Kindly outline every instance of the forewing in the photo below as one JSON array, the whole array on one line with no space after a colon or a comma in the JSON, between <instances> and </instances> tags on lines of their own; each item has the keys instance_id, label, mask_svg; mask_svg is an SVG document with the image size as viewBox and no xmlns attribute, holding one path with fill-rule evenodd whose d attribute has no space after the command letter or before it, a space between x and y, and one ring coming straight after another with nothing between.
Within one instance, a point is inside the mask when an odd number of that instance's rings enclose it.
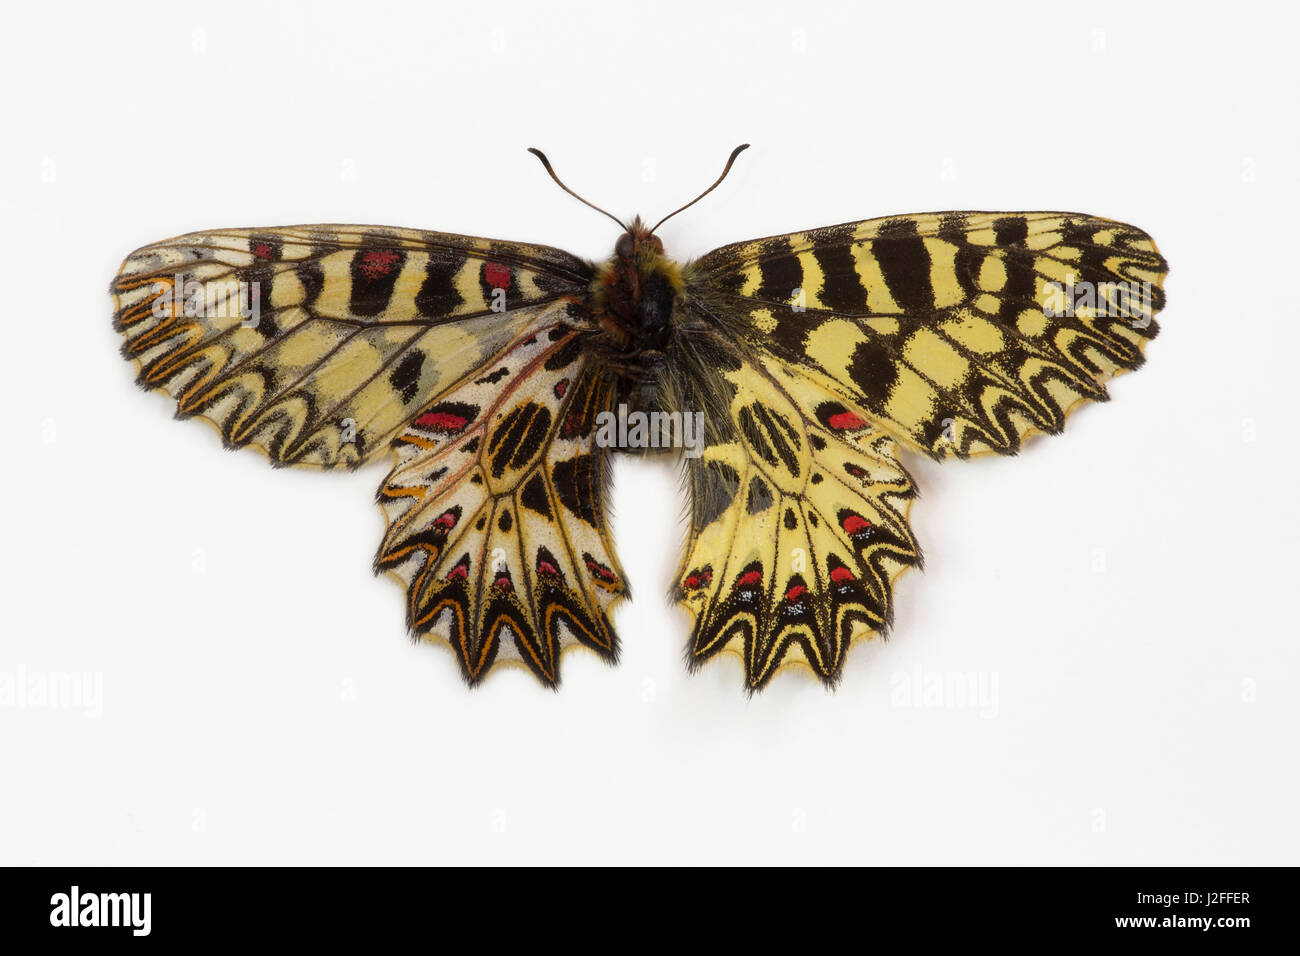
<instances>
[{"instance_id":1,"label":"forewing","mask_svg":"<svg viewBox=\"0 0 1300 956\"><path fill-rule=\"evenodd\" d=\"M379 227L322 225L256 230L217 230L190 234L143 247L127 258L113 284L115 326L125 335L123 353L137 362L140 385L166 392L176 400L180 417L201 416L216 426L228 446L256 445L277 465L356 466L379 455L410 418L432 396L489 362L558 300L583 293L592 271L587 263L553 248L423 231Z\"/></svg>"},{"instance_id":2,"label":"forewing","mask_svg":"<svg viewBox=\"0 0 1300 956\"><path fill-rule=\"evenodd\" d=\"M860 405L875 423L911 447L937 458L985 453L1015 454L1026 435L1060 432L1070 411L1085 400L1106 401L1106 380L1143 364L1143 345L1158 332L1153 316L1165 304L1161 284L1168 267L1149 236L1133 226L1083 214L951 212L868 220L722 247L688 266L684 275L695 300L729 333L801 370L849 403Z\"/></svg>"}]
</instances>

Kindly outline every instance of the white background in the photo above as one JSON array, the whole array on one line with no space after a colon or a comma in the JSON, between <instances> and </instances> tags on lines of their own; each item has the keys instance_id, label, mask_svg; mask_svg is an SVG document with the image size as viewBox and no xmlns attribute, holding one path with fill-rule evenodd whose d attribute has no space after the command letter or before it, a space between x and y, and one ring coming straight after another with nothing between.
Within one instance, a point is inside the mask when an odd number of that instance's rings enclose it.
<instances>
[{"instance_id":1,"label":"white background","mask_svg":"<svg viewBox=\"0 0 1300 956\"><path fill-rule=\"evenodd\" d=\"M307 862L1296 863L1296 438L1295 433L1297 127L1294 8L1246 3L1155 5L842 4L281 4L227 0L213 4L16 5L7 10L1 127L4 465L0 683L85 673L103 692L95 707L40 707L10 695L0 707L0 862L49 864ZM661 231L669 253L688 258L730 241L882 214L960 208L1083 210L1135 223L1152 233L1172 264L1168 307L1145 369L1113 385L1114 402L1081 410L1061 438L1035 440L1018 459L910 464L924 495L912 514L928 565L900 580L893 637L854 650L837 693L790 672L749 700L734 658L688 678L681 663L688 619L663 601L681 541L681 501L672 464L621 459L615 472L615 533L637 600L616 615L625 654L615 669L579 652L566 656L558 695L513 669L467 692L447 651L406 640L400 590L369 570L383 525L373 499L384 465L350 475L272 471L254 452L228 453L201 424L173 422L170 401L136 389L109 322L108 281L131 248L194 228L369 221L544 242L596 259L609 254L616 228L554 188L525 146L544 147L570 185L621 215L659 216L706 186L736 143L753 143L724 187ZM934 681L982 681L983 699L912 696Z\"/></svg>"}]
</instances>

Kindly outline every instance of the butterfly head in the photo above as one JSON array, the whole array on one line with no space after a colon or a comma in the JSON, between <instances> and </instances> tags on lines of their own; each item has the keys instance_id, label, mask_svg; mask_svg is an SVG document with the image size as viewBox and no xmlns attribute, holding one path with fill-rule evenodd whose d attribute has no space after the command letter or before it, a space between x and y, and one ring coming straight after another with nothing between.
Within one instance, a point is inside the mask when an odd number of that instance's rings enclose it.
<instances>
[{"instance_id":1,"label":"butterfly head","mask_svg":"<svg viewBox=\"0 0 1300 956\"><path fill-rule=\"evenodd\" d=\"M631 225L618 239L615 244L615 256L622 261L630 263L645 258L663 255L664 249L662 242L658 236L654 235L638 215L633 221Z\"/></svg>"}]
</instances>

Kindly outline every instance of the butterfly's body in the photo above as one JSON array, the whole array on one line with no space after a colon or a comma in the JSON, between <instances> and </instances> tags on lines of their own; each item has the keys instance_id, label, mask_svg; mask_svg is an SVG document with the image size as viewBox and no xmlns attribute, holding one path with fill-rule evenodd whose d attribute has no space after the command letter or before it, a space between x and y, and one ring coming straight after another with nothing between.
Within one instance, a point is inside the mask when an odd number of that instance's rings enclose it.
<instances>
[{"instance_id":1,"label":"butterfly's body","mask_svg":"<svg viewBox=\"0 0 1300 956\"><path fill-rule=\"evenodd\" d=\"M312 226L196 233L144 247L127 258L115 284L116 321L145 386L172 394L182 416L199 415L217 424L228 446L259 446L278 464L354 467L391 451L396 460L378 495L389 524L375 564L404 584L411 631L447 641L471 684L502 660L517 660L554 686L561 651L580 643L612 661L618 648L607 612L628 590L606 526L603 502L611 453L637 444L605 441L599 423L617 411L702 420L701 454L685 459L691 505L689 538L672 593L696 621L687 650L692 669L725 649L741 655L749 689L761 688L785 664L803 664L829 684L839 679L850 643L888 629L894 578L921 559L908 519L915 487L898 459L899 445L936 458L1015 453L1032 433L1057 433L1075 406L1108 398L1102 382L1143 362L1142 347L1155 334L1165 265L1150 237L1131 226L1079 213L951 213L888 217L730 245L679 266L639 219L618 238L612 258L597 266L551 247L383 227ZM1055 292L1080 282L1097 288L1081 307L1055 310ZM1133 313L1114 314L1123 282L1145 286ZM247 286L258 295L254 319L224 305Z\"/></svg>"},{"instance_id":2,"label":"butterfly's body","mask_svg":"<svg viewBox=\"0 0 1300 956\"><path fill-rule=\"evenodd\" d=\"M597 268L587 303L599 333L588 343L593 352L601 355L606 368L621 379L621 389L640 404L645 404L654 390L653 383L661 373L665 354L682 320L681 307L684 290L680 267L663 253L662 243L637 217L629 231L618 237L612 257Z\"/></svg>"}]
</instances>

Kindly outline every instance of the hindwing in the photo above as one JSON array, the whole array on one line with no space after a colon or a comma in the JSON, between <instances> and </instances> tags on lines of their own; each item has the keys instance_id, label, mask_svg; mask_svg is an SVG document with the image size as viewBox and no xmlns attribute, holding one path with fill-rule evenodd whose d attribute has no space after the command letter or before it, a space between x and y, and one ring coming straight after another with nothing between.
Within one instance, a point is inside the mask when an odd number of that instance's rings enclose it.
<instances>
[{"instance_id":1,"label":"hindwing","mask_svg":"<svg viewBox=\"0 0 1300 956\"><path fill-rule=\"evenodd\" d=\"M804 664L828 684L838 680L852 640L885 632L892 617L892 583L902 571L922 560L907 520L914 492L911 478L897 460L895 439L871 423L865 411L779 359L757 364L740 360L722 374L728 389L732 440L713 444L687 466L692 502L690 537L676 580L675 598L695 617L687 658L693 668L723 650L740 655L750 691L763 687L783 664Z\"/></svg>"},{"instance_id":2,"label":"hindwing","mask_svg":"<svg viewBox=\"0 0 1300 956\"><path fill-rule=\"evenodd\" d=\"M609 470L606 451L594 445L597 414L611 405L612 384L581 351L578 330L565 322L569 306L558 303L494 361L422 407L394 442L398 460L378 494L389 524L376 561L376 569L392 572L406 587L408 626L419 636L444 640L454 649L465 679L477 683L496 661L521 661L549 686L558 683L558 656L569 646L583 644L611 662L617 658L617 640L608 619L609 608L628 591L605 524L604 499Z\"/></svg>"}]
</instances>

